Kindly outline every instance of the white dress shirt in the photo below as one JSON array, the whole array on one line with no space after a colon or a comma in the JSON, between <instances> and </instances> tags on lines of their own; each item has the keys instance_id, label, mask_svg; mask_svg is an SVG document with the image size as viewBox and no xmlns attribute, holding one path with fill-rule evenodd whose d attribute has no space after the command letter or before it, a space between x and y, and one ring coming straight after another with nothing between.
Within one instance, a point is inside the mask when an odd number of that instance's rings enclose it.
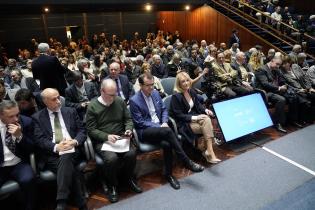
<instances>
[{"instance_id":1,"label":"white dress shirt","mask_svg":"<svg viewBox=\"0 0 315 210\"><path fill-rule=\"evenodd\" d=\"M148 107L151 118L151 121L155 123L160 123L160 121L157 115L153 101L151 95L147 97L141 90L141 92L145 100L147 107Z\"/></svg>"},{"instance_id":2,"label":"white dress shirt","mask_svg":"<svg viewBox=\"0 0 315 210\"><path fill-rule=\"evenodd\" d=\"M63 117L61 113L60 109L56 112L58 112L58 116L60 123L62 131L63 137L65 139L71 139L71 137L68 132L64 122ZM53 143L57 142L55 141L55 137L54 122L55 116L54 112L48 109L47 108L49 116L52 129L53 135ZM56 151L56 146L55 144L54 151L55 153Z\"/></svg>"},{"instance_id":3,"label":"white dress shirt","mask_svg":"<svg viewBox=\"0 0 315 210\"><path fill-rule=\"evenodd\" d=\"M3 147L4 161L2 165L3 167L6 166L12 166L17 164L22 161L21 160L21 159L13 154L7 146L6 147L5 139L7 128L5 124L0 120L0 126L1 138ZM15 141L17 139L13 137L12 139Z\"/></svg>"}]
</instances>

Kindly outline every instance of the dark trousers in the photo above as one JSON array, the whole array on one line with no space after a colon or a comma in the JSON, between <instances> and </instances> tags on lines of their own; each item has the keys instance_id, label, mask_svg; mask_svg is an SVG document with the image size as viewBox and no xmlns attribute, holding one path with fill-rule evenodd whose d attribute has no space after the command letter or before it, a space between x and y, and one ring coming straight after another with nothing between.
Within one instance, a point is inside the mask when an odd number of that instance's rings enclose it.
<instances>
[{"instance_id":1,"label":"dark trousers","mask_svg":"<svg viewBox=\"0 0 315 210\"><path fill-rule=\"evenodd\" d=\"M36 188L35 183L34 177L35 177L32 169L30 165L26 163L21 162L13 166L0 167L0 186L2 186L6 181L11 180L18 182L22 192L23 196L24 209L28 210L32 210L35 209L35 203L34 201L36 196L35 195Z\"/></svg>"},{"instance_id":2,"label":"dark trousers","mask_svg":"<svg viewBox=\"0 0 315 210\"><path fill-rule=\"evenodd\" d=\"M45 166L46 169L50 170L56 174L57 180L57 195L56 200L67 200L71 192L75 193L74 194L76 204L80 207L85 204L85 200L82 194L81 188L80 177L79 179L80 173L75 167L77 162L78 156L78 152L70 153L59 156L59 155L49 157L49 158Z\"/></svg>"},{"instance_id":3,"label":"dark trousers","mask_svg":"<svg viewBox=\"0 0 315 210\"><path fill-rule=\"evenodd\" d=\"M177 138L171 128L167 127L154 127L150 128L145 128L142 134L142 140L143 142L147 142L152 144L156 144L160 145L163 149L164 154L165 170L165 175L171 175L172 171L172 150L174 150L178 157L185 163L186 163L190 160L187 156L179 143Z\"/></svg>"},{"instance_id":4,"label":"dark trousers","mask_svg":"<svg viewBox=\"0 0 315 210\"><path fill-rule=\"evenodd\" d=\"M101 149L101 145L100 145L96 147L97 151L97 152L100 156L104 162L104 165L103 172L106 179L106 183L110 186L118 186L120 178L124 180L121 181L127 181L132 178L133 178L134 174L134 169L136 165L136 151L132 145L130 145L130 149L128 152L122 153L117 153L109 151L102 151Z\"/></svg>"},{"instance_id":5,"label":"dark trousers","mask_svg":"<svg viewBox=\"0 0 315 210\"><path fill-rule=\"evenodd\" d=\"M278 94L273 93L269 92L267 94L267 99L275 106L274 121L275 124L280 123L280 124L284 124L286 120L285 109L286 102L286 98L285 97Z\"/></svg>"},{"instance_id":6,"label":"dark trousers","mask_svg":"<svg viewBox=\"0 0 315 210\"><path fill-rule=\"evenodd\" d=\"M253 91L254 90L251 90L243 86L239 86L234 85L226 87L224 91L222 92L228 97L234 97L238 95L244 95Z\"/></svg>"}]
</instances>

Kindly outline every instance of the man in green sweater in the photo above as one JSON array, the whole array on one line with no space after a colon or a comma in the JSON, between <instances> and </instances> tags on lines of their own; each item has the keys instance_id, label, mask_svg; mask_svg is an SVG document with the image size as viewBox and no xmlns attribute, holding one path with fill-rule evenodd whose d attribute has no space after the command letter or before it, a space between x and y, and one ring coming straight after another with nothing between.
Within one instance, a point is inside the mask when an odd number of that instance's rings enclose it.
<instances>
[{"instance_id":1,"label":"man in green sweater","mask_svg":"<svg viewBox=\"0 0 315 210\"><path fill-rule=\"evenodd\" d=\"M132 136L133 123L128 109L123 99L117 96L116 95L117 88L115 81L108 79L104 79L101 85L101 96L91 102L87 109L86 122L87 130L97 154L101 157L104 162L104 174L109 188L108 197L111 202L118 202L118 196L117 189L119 177L130 186L132 190L138 193L142 192L142 190L133 178L135 165L136 165L136 152L134 147L129 141L129 151L120 153L101 149L104 143L105 142L111 145L118 144L121 138L125 139Z\"/></svg>"}]
</instances>

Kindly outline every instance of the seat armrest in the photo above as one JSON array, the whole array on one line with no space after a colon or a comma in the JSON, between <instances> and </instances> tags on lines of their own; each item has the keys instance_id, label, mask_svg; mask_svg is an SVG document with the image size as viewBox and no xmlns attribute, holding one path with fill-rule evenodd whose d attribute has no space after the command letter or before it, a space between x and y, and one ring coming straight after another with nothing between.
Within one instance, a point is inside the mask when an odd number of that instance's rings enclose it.
<instances>
[{"instance_id":1,"label":"seat armrest","mask_svg":"<svg viewBox=\"0 0 315 210\"><path fill-rule=\"evenodd\" d=\"M178 135L178 130L177 125L175 121L172 117L169 117L169 122L171 123L174 130L174 132L176 135L177 137Z\"/></svg>"},{"instance_id":2,"label":"seat armrest","mask_svg":"<svg viewBox=\"0 0 315 210\"><path fill-rule=\"evenodd\" d=\"M37 169L35 159L35 155L36 154L32 153L30 155L30 164L32 169L35 175L36 173L37 175Z\"/></svg>"},{"instance_id":3,"label":"seat armrest","mask_svg":"<svg viewBox=\"0 0 315 210\"><path fill-rule=\"evenodd\" d=\"M84 144L84 150L87 161L88 160L92 159L91 158L89 148L87 141L85 141Z\"/></svg>"},{"instance_id":4,"label":"seat armrest","mask_svg":"<svg viewBox=\"0 0 315 210\"><path fill-rule=\"evenodd\" d=\"M92 142L89 136L88 135L86 141L88 148L88 149L90 153L90 159L95 160L95 154Z\"/></svg>"},{"instance_id":5,"label":"seat armrest","mask_svg":"<svg viewBox=\"0 0 315 210\"><path fill-rule=\"evenodd\" d=\"M133 133L135 146L139 149L140 148L139 144L139 140L138 135L135 129L133 129Z\"/></svg>"}]
</instances>

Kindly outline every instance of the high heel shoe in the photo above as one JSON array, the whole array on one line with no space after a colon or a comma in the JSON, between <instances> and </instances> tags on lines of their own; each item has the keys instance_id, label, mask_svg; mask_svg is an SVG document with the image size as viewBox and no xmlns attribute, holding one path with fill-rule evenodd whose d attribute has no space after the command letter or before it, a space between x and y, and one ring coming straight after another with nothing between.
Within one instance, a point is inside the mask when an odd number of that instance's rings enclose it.
<instances>
[{"instance_id":1,"label":"high heel shoe","mask_svg":"<svg viewBox=\"0 0 315 210\"><path fill-rule=\"evenodd\" d=\"M204 158L205 158L208 163L215 164L221 162L221 160L217 158L211 158L211 157L207 152L207 150L202 153L202 154Z\"/></svg>"},{"instance_id":2,"label":"high heel shoe","mask_svg":"<svg viewBox=\"0 0 315 210\"><path fill-rule=\"evenodd\" d=\"M212 160L211 158L210 163L214 164L218 164L217 163L221 162L221 160L217 158L213 159Z\"/></svg>"}]
</instances>

